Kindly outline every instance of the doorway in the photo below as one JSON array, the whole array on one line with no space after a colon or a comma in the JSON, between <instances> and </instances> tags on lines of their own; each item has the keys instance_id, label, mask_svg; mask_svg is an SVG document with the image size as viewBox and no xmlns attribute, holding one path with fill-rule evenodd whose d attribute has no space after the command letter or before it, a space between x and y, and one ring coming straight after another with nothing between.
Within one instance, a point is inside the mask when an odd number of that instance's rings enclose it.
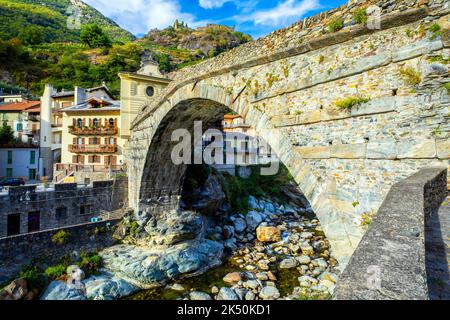
<instances>
[{"instance_id":1,"label":"doorway","mask_svg":"<svg viewBox=\"0 0 450 320\"><path fill-rule=\"evenodd\" d=\"M20 214L11 214L7 216L7 236L11 236L20 234Z\"/></svg>"},{"instance_id":2,"label":"doorway","mask_svg":"<svg viewBox=\"0 0 450 320\"><path fill-rule=\"evenodd\" d=\"M40 212L38 211L34 212L29 212L28 215L28 233L40 231Z\"/></svg>"}]
</instances>

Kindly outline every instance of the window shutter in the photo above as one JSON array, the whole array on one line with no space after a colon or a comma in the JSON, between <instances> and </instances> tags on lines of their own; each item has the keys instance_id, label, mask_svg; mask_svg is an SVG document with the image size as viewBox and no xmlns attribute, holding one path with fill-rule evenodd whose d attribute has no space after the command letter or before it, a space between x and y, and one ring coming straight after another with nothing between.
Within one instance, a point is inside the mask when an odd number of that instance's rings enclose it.
<instances>
[{"instance_id":1,"label":"window shutter","mask_svg":"<svg viewBox=\"0 0 450 320\"><path fill-rule=\"evenodd\" d=\"M114 145L117 145L117 138L114 138Z\"/></svg>"},{"instance_id":2,"label":"window shutter","mask_svg":"<svg viewBox=\"0 0 450 320\"><path fill-rule=\"evenodd\" d=\"M112 165L116 165L117 163L117 157L116 156L112 156L112 162L111 160L112 164Z\"/></svg>"},{"instance_id":3,"label":"window shutter","mask_svg":"<svg viewBox=\"0 0 450 320\"><path fill-rule=\"evenodd\" d=\"M91 128L92 124L92 119L89 119L89 125Z\"/></svg>"},{"instance_id":4,"label":"window shutter","mask_svg":"<svg viewBox=\"0 0 450 320\"><path fill-rule=\"evenodd\" d=\"M73 155L72 158L72 163L77 163L78 161L76 160L78 160L76 155Z\"/></svg>"},{"instance_id":5,"label":"window shutter","mask_svg":"<svg viewBox=\"0 0 450 320\"><path fill-rule=\"evenodd\" d=\"M82 138L82 143L84 146L85 142L85 138Z\"/></svg>"},{"instance_id":6,"label":"window shutter","mask_svg":"<svg viewBox=\"0 0 450 320\"><path fill-rule=\"evenodd\" d=\"M77 143L77 138L74 137L73 140L73 144L76 145Z\"/></svg>"},{"instance_id":7,"label":"window shutter","mask_svg":"<svg viewBox=\"0 0 450 320\"><path fill-rule=\"evenodd\" d=\"M83 127L86 126L86 120L84 117L82 120L82 125Z\"/></svg>"},{"instance_id":8,"label":"window shutter","mask_svg":"<svg viewBox=\"0 0 450 320\"><path fill-rule=\"evenodd\" d=\"M74 118L73 117L72 122L73 127L76 127L76 119Z\"/></svg>"},{"instance_id":9,"label":"window shutter","mask_svg":"<svg viewBox=\"0 0 450 320\"><path fill-rule=\"evenodd\" d=\"M114 118L114 127L117 127L117 118Z\"/></svg>"}]
</instances>

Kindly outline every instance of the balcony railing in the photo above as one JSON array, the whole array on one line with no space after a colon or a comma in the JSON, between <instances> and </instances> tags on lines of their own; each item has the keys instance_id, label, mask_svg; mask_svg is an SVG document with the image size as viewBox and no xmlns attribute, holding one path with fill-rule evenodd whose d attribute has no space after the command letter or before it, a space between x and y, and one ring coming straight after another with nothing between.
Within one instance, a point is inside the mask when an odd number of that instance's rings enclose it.
<instances>
[{"instance_id":1,"label":"balcony railing","mask_svg":"<svg viewBox=\"0 0 450 320\"><path fill-rule=\"evenodd\" d=\"M76 127L70 126L69 129L69 133L73 135L116 135L118 132L118 127L101 127L97 128L89 127Z\"/></svg>"},{"instance_id":2,"label":"balcony railing","mask_svg":"<svg viewBox=\"0 0 450 320\"><path fill-rule=\"evenodd\" d=\"M58 163L54 165L54 171L57 172L65 171L82 172L80 171L89 172L107 172L111 169L113 171L123 171L124 166L120 165L107 165L109 164L101 165L97 165L79 164L81 163L75 164L66 164Z\"/></svg>"},{"instance_id":3,"label":"balcony railing","mask_svg":"<svg viewBox=\"0 0 450 320\"><path fill-rule=\"evenodd\" d=\"M94 145L90 144L89 145L85 144L79 144L81 145L74 144L76 145L69 145L69 152L76 153L113 153L117 152L117 145L101 144Z\"/></svg>"}]
</instances>

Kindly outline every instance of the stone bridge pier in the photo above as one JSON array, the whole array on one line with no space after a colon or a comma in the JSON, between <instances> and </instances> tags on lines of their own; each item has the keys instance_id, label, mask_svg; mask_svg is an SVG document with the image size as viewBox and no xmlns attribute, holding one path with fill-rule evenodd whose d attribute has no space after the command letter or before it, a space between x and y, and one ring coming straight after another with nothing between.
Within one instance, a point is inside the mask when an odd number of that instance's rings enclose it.
<instances>
[{"instance_id":1,"label":"stone bridge pier","mask_svg":"<svg viewBox=\"0 0 450 320\"><path fill-rule=\"evenodd\" d=\"M428 5L421 6L415 1L397 1L393 9L382 8L381 29L374 30L364 25L356 24L334 33L326 32L328 21L335 16L347 16L361 4L349 4L321 15L312 17L256 41L237 48L215 58L177 72L173 81L151 105L144 106L133 124L133 132L126 151L129 179L129 203L137 210L146 200L150 189L173 187L175 191L182 183L186 166L172 164L170 156L174 143L170 141L173 130L183 128L192 132L194 120L202 120L204 131L230 110L240 114L272 148L279 158L288 168L317 215L331 244L332 252L344 267L366 231L358 222L363 214L370 215L376 212L393 184L410 176L422 168L431 166L448 167L450 156L450 111L448 59L449 55L449 7L441 1L428 1ZM438 35L430 31L432 24L438 24L442 30ZM410 9L397 11L395 6L406 5Z\"/></svg>"}]
</instances>

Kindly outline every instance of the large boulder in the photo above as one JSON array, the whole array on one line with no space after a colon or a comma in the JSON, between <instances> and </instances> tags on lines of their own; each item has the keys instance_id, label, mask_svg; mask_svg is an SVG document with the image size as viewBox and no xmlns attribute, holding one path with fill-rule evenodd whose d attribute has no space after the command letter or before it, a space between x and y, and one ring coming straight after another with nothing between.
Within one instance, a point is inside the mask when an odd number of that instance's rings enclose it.
<instances>
[{"instance_id":1,"label":"large boulder","mask_svg":"<svg viewBox=\"0 0 450 320\"><path fill-rule=\"evenodd\" d=\"M139 288L124 280L107 274L105 274L98 276L93 276L83 281L86 291L86 295L89 299L100 300L105 300L109 298L113 299L117 299L128 296L140 290Z\"/></svg>"},{"instance_id":2,"label":"large boulder","mask_svg":"<svg viewBox=\"0 0 450 320\"><path fill-rule=\"evenodd\" d=\"M276 227L264 226L259 226L256 230L257 235L257 239L262 242L277 242L281 240L281 234L280 230Z\"/></svg>"},{"instance_id":3,"label":"large boulder","mask_svg":"<svg viewBox=\"0 0 450 320\"><path fill-rule=\"evenodd\" d=\"M189 195L189 199L184 199L188 202L188 206L200 213L206 215L215 215L223 209L222 205L224 204L226 197L222 187L222 178L218 175L211 173L205 181L204 185L192 191Z\"/></svg>"},{"instance_id":4,"label":"large boulder","mask_svg":"<svg viewBox=\"0 0 450 320\"><path fill-rule=\"evenodd\" d=\"M188 241L173 245L169 247L160 247L156 246L148 247L141 247L130 245L119 245L105 249L100 254L104 262L104 268L119 277L129 282L142 288L151 288L160 285L164 285L170 280L175 280L185 276L190 276L199 274L213 267L220 265L224 248L221 243L210 240L203 239Z\"/></svg>"},{"instance_id":5,"label":"large boulder","mask_svg":"<svg viewBox=\"0 0 450 320\"><path fill-rule=\"evenodd\" d=\"M158 245L172 245L180 242L197 238L202 229L203 221L199 213L191 211L170 210L165 212L161 212L150 217L145 227L145 231L151 236L154 243Z\"/></svg>"},{"instance_id":6,"label":"large boulder","mask_svg":"<svg viewBox=\"0 0 450 320\"><path fill-rule=\"evenodd\" d=\"M50 284L42 294L40 298L42 300L85 300L87 299L85 295L85 289L81 286L68 286L66 282L60 281L52 281Z\"/></svg>"}]
</instances>

